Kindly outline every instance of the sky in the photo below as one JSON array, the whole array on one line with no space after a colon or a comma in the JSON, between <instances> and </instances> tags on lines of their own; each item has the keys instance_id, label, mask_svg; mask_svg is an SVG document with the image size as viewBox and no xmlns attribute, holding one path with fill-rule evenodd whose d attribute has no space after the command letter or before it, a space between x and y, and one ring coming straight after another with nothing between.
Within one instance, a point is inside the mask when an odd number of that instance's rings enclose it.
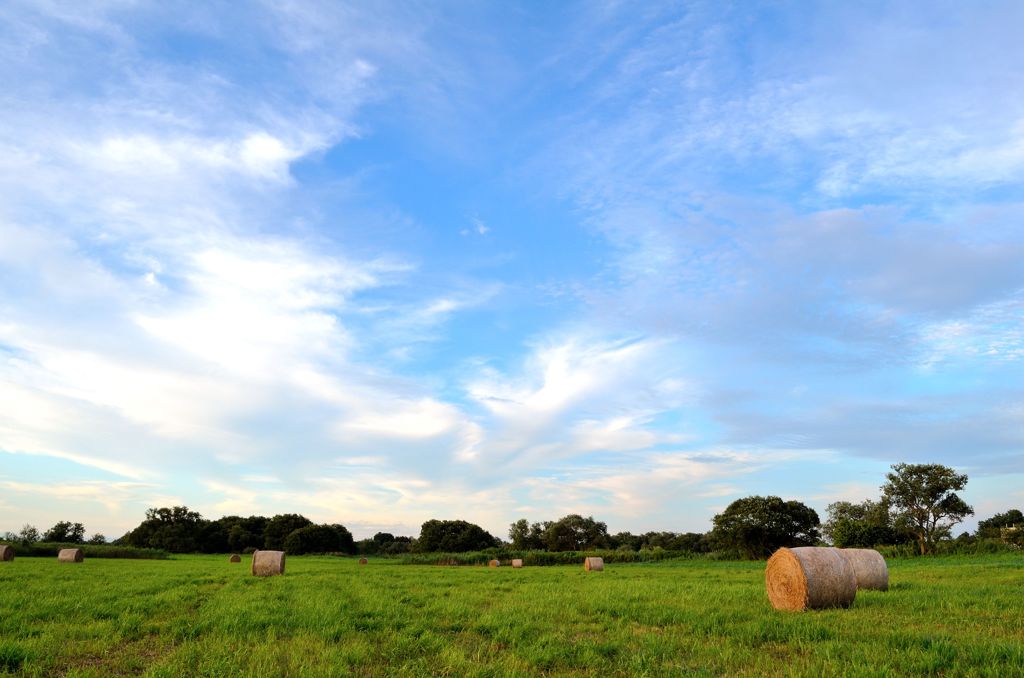
<instances>
[{"instance_id":1,"label":"sky","mask_svg":"<svg viewBox=\"0 0 1024 678\"><path fill-rule=\"evenodd\" d=\"M944 463L970 475L965 497L981 518L1024 504L1024 54L1021 2L355 3L298 1L231 3L15 0L0 5L0 529L73 520L113 538L138 525L148 507L184 504L206 516L293 513L348 526L358 538L380 531L416 535L425 519L468 519L505 538L510 522L592 514L615 531L707 531L713 515L743 495L778 495L823 510L831 501L876 498L892 463Z\"/></svg>"}]
</instances>

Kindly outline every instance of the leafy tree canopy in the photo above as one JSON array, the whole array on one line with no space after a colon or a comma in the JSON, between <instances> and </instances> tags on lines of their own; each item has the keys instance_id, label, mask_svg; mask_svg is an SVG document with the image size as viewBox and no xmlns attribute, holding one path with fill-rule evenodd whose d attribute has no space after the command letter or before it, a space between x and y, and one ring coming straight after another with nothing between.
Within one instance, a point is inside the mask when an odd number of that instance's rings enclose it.
<instances>
[{"instance_id":1,"label":"leafy tree canopy","mask_svg":"<svg viewBox=\"0 0 1024 678\"><path fill-rule=\"evenodd\" d=\"M312 521L300 514L280 514L271 518L264 529L264 548L270 550L283 550L285 541L289 534L298 529L313 525Z\"/></svg>"},{"instance_id":2,"label":"leafy tree canopy","mask_svg":"<svg viewBox=\"0 0 1024 678\"><path fill-rule=\"evenodd\" d=\"M547 525L542 535L545 546L551 551L576 551L601 548L607 548L609 544L609 537L606 524L595 520L591 517L583 517L577 514L571 514Z\"/></svg>"},{"instance_id":3,"label":"leafy tree canopy","mask_svg":"<svg viewBox=\"0 0 1024 678\"><path fill-rule=\"evenodd\" d=\"M752 496L733 501L723 513L716 515L713 520L714 528L712 534L715 541L723 547L736 549L749 558L765 558L780 547L813 545L819 538L818 526L820 522L817 512L799 501L785 501L776 496Z\"/></svg>"},{"instance_id":4,"label":"leafy tree canopy","mask_svg":"<svg viewBox=\"0 0 1024 678\"><path fill-rule=\"evenodd\" d=\"M952 468L938 464L901 464L892 465L892 472L887 474L887 481L881 488L884 497L891 505L897 526L904 527L913 533L918 543L921 554L932 552L937 541L950 535L952 527L975 512L956 492L964 489L968 481L967 474L959 474Z\"/></svg>"},{"instance_id":5,"label":"leafy tree canopy","mask_svg":"<svg viewBox=\"0 0 1024 678\"><path fill-rule=\"evenodd\" d=\"M417 542L417 550L421 552L460 552L480 550L497 546L499 542L480 526L461 520L429 520L422 524L420 536Z\"/></svg>"},{"instance_id":6,"label":"leafy tree canopy","mask_svg":"<svg viewBox=\"0 0 1024 678\"><path fill-rule=\"evenodd\" d=\"M979 521L977 533L980 537L996 538L1000 537L1002 528L1009 527L1024 526L1024 515L1019 509L1012 509L1003 513L999 513L986 520Z\"/></svg>"}]
</instances>

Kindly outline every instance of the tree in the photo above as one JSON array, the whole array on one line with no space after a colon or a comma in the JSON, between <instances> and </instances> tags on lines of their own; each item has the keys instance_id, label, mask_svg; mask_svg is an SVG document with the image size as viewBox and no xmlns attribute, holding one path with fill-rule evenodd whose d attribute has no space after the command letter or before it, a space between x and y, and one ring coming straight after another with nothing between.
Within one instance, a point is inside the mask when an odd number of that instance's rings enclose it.
<instances>
[{"instance_id":1,"label":"tree","mask_svg":"<svg viewBox=\"0 0 1024 678\"><path fill-rule=\"evenodd\" d=\"M312 521L300 514L280 514L271 518L264 529L264 548L270 550L283 550L285 541L289 534L295 530L313 525Z\"/></svg>"},{"instance_id":2,"label":"tree","mask_svg":"<svg viewBox=\"0 0 1024 678\"><path fill-rule=\"evenodd\" d=\"M834 502L827 507L828 518L822 527L822 531L827 539L835 546L840 548L861 547L866 548L884 544L895 544L907 541L907 535L896 528L892 520L889 503L885 498L879 501L865 500L858 504L844 501Z\"/></svg>"},{"instance_id":3,"label":"tree","mask_svg":"<svg viewBox=\"0 0 1024 678\"><path fill-rule=\"evenodd\" d=\"M37 528L29 524L25 524L22 528L18 536L18 539L25 544L31 544L40 541L40 534Z\"/></svg>"},{"instance_id":4,"label":"tree","mask_svg":"<svg viewBox=\"0 0 1024 678\"><path fill-rule=\"evenodd\" d=\"M96 533L92 535L86 543L93 545L103 545L107 543L107 539L102 533Z\"/></svg>"},{"instance_id":5,"label":"tree","mask_svg":"<svg viewBox=\"0 0 1024 678\"><path fill-rule=\"evenodd\" d=\"M999 513L988 519L978 522L977 536L982 538L997 539L1002 538L1004 533L1004 528L1020 528L1024 527L1024 515L1019 509L1012 509L1003 513Z\"/></svg>"},{"instance_id":6,"label":"tree","mask_svg":"<svg viewBox=\"0 0 1024 678\"><path fill-rule=\"evenodd\" d=\"M399 536L397 537L390 533L377 532L372 538L360 540L356 546L357 553L367 555L382 554L391 555L395 555L409 552L412 541L412 537Z\"/></svg>"},{"instance_id":7,"label":"tree","mask_svg":"<svg viewBox=\"0 0 1024 678\"><path fill-rule=\"evenodd\" d=\"M328 526L338 535L339 545L338 551L352 555L356 553L355 541L351 533L345 526L338 524L332 524Z\"/></svg>"},{"instance_id":8,"label":"tree","mask_svg":"<svg viewBox=\"0 0 1024 678\"><path fill-rule=\"evenodd\" d=\"M255 549L262 548L265 541L264 533L269 520L262 516L251 516L247 518L243 518L236 516L221 518L227 529L228 549L234 552L242 552L248 548Z\"/></svg>"},{"instance_id":9,"label":"tree","mask_svg":"<svg viewBox=\"0 0 1024 678\"><path fill-rule=\"evenodd\" d=\"M904 526L915 535L922 555L932 551L937 540L950 536L952 527L975 512L956 492L964 489L968 481L967 474L958 474L954 469L938 464L910 464L900 463L892 466L893 471L887 474L887 481L881 488L884 497L890 504L898 525Z\"/></svg>"},{"instance_id":10,"label":"tree","mask_svg":"<svg viewBox=\"0 0 1024 678\"><path fill-rule=\"evenodd\" d=\"M343 525L309 525L292 531L284 540L284 550L290 554L323 553L334 553L339 552L354 553L354 542L351 534Z\"/></svg>"},{"instance_id":11,"label":"tree","mask_svg":"<svg viewBox=\"0 0 1024 678\"><path fill-rule=\"evenodd\" d=\"M82 523L73 523L66 521L60 521L47 531L43 536L44 541L63 543L74 543L79 544L84 542L85 528Z\"/></svg>"},{"instance_id":12,"label":"tree","mask_svg":"<svg viewBox=\"0 0 1024 678\"><path fill-rule=\"evenodd\" d=\"M548 524L543 533L543 541L549 551L576 551L600 548L607 548L610 542L606 524L602 522L595 521L592 517L583 517L577 514L570 514L555 522Z\"/></svg>"},{"instance_id":13,"label":"tree","mask_svg":"<svg viewBox=\"0 0 1024 678\"><path fill-rule=\"evenodd\" d=\"M714 528L712 534L715 541L724 548L735 548L751 559L766 557L781 547L811 545L818 540L819 517L814 510L798 501L784 501L776 496L752 496L733 501L723 513L716 515L713 520Z\"/></svg>"},{"instance_id":14,"label":"tree","mask_svg":"<svg viewBox=\"0 0 1024 678\"><path fill-rule=\"evenodd\" d=\"M129 546L158 548L177 553L199 552L199 539L200 531L208 522L197 512L189 510L187 506L177 506L169 508L152 508L147 510L145 520L137 527L122 538Z\"/></svg>"},{"instance_id":15,"label":"tree","mask_svg":"<svg viewBox=\"0 0 1024 678\"><path fill-rule=\"evenodd\" d=\"M493 536L479 526L462 520L429 520L422 524L420 535L416 545L417 550L424 553L437 552L460 552L480 550L497 546L498 542Z\"/></svg>"},{"instance_id":16,"label":"tree","mask_svg":"<svg viewBox=\"0 0 1024 678\"><path fill-rule=\"evenodd\" d=\"M520 519L510 525L509 533L509 538L513 548L519 550L538 550L544 548L543 531L548 523L543 524L537 523L530 524L528 520L524 519Z\"/></svg>"}]
</instances>

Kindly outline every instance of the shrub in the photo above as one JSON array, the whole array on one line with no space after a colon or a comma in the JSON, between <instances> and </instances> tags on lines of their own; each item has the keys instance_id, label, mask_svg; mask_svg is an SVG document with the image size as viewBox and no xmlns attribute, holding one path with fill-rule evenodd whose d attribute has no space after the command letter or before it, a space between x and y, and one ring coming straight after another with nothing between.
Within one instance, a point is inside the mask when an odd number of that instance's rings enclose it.
<instances>
[{"instance_id":1,"label":"shrub","mask_svg":"<svg viewBox=\"0 0 1024 678\"><path fill-rule=\"evenodd\" d=\"M101 545L47 542L39 542L29 545L16 542L10 544L14 549L16 557L56 557L61 548L82 548L85 558L156 559L168 559L168 553L164 550L148 548L138 548L127 546Z\"/></svg>"},{"instance_id":2,"label":"shrub","mask_svg":"<svg viewBox=\"0 0 1024 678\"><path fill-rule=\"evenodd\" d=\"M491 559L496 559L503 562L521 558L526 566L581 565L586 557L601 557L606 564L611 563L651 562L674 559L690 559L706 557L691 552L660 550L625 551L615 550L571 551L555 552L536 550L522 551L495 548L481 551L450 553L413 553L402 556L400 562L404 564L423 565L487 565Z\"/></svg>"}]
</instances>

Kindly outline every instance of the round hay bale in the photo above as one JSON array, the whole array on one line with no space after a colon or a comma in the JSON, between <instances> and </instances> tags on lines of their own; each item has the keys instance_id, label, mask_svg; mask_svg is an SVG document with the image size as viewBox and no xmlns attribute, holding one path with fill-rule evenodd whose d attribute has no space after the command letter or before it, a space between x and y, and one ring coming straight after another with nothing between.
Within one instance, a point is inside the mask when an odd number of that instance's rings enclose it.
<instances>
[{"instance_id":1,"label":"round hay bale","mask_svg":"<svg viewBox=\"0 0 1024 678\"><path fill-rule=\"evenodd\" d=\"M360 558L358 562L360 565L364 565L368 564L368 560L365 558Z\"/></svg>"},{"instance_id":2,"label":"round hay bale","mask_svg":"<svg viewBox=\"0 0 1024 678\"><path fill-rule=\"evenodd\" d=\"M588 571L603 571L604 567L603 557L587 557L584 562L585 570Z\"/></svg>"},{"instance_id":3,"label":"round hay bale","mask_svg":"<svg viewBox=\"0 0 1024 678\"><path fill-rule=\"evenodd\" d=\"M887 591L888 587L888 569L884 558L878 551L871 549L838 549L841 554L854 571L858 589L865 589Z\"/></svg>"},{"instance_id":4,"label":"round hay bale","mask_svg":"<svg viewBox=\"0 0 1024 678\"><path fill-rule=\"evenodd\" d=\"M240 563L241 559L240 555L236 554L234 554L230 556L229 561L231 563Z\"/></svg>"},{"instance_id":5,"label":"round hay bale","mask_svg":"<svg viewBox=\"0 0 1024 678\"><path fill-rule=\"evenodd\" d=\"M797 611L835 607L849 607L856 597L857 583L853 569L837 549L829 547L780 548L768 559L765 576L768 598L776 609Z\"/></svg>"},{"instance_id":6,"label":"round hay bale","mask_svg":"<svg viewBox=\"0 0 1024 678\"><path fill-rule=\"evenodd\" d=\"M488 564L490 568L495 568L500 566L500 561L496 559L491 559Z\"/></svg>"},{"instance_id":7,"label":"round hay bale","mask_svg":"<svg viewBox=\"0 0 1024 678\"><path fill-rule=\"evenodd\" d=\"M253 555L251 571L254 576L268 576L283 575L285 568L285 551L255 551Z\"/></svg>"},{"instance_id":8,"label":"round hay bale","mask_svg":"<svg viewBox=\"0 0 1024 678\"><path fill-rule=\"evenodd\" d=\"M512 559L511 562L511 566L514 568L522 568L523 566L523 560L521 559Z\"/></svg>"},{"instance_id":9,"label":"round hay bale","mask_svg":"<svg viewBox=\"0 0 1024 678\"><path fill-rule=\"evenodd\" d=\"M82 549L78 548L70 548L66 549L61 549L58 554L58 562L71 563L81 563L84 559L84 555Z\"/></svg>"},{"instance_id":10,"label":"round hay bale","mask_svg":"<svg viewBox=\"0 0 1024 678\"><path fill-rule=\"evenodd\" d=\"M9 545L0 545L0 561L14 561L15 553L13 547Z\"/></svg>"}]
</instances>

